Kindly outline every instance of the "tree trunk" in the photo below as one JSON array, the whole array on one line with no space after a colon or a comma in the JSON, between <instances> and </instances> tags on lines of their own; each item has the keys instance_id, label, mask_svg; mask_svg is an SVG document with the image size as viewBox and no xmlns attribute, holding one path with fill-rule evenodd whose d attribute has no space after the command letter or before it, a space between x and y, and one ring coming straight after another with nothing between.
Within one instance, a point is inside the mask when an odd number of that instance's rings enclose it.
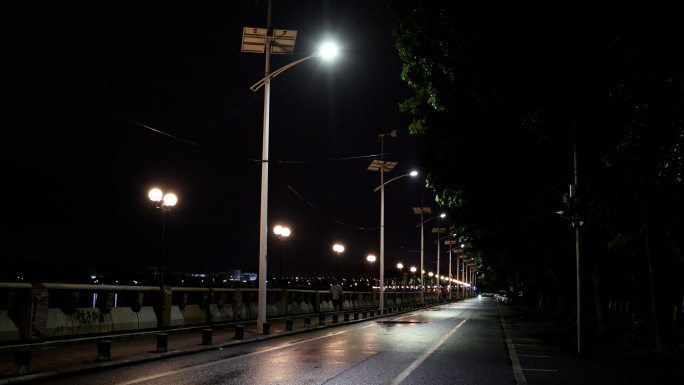
<instances>
[{"instance_id":1,"label":"tree trunk","mask_svg":"<svg viewBox=\"0 0 684 385\"><path fill-rule=\"evenodd\" d=\"M602 285L601 275L598 267L594 264L592 264L591 276L593 284L593 289L595 306L596 324L596 331L601 334L605 329L605 297L604 293L605 291Z\"/></svg>"},{"instance_id":2,"label":"tree trunk","mask_svg":"<svg viewBox=\"0 0 684 385\"><path fill-rule=\"evenodd\" d=\"M648 207L644 207L642 213L644 225L644 233L647 261L648 265L651 300L651 315L653 318L655 336L657 349L662 351L666 350L668 344L665 340L665 334L659 313L657 304L656 283L654 273L654 259L651 253L652 246L650 240L651 236L650 231L650 213Z\"/></svg>"}]
</instances>

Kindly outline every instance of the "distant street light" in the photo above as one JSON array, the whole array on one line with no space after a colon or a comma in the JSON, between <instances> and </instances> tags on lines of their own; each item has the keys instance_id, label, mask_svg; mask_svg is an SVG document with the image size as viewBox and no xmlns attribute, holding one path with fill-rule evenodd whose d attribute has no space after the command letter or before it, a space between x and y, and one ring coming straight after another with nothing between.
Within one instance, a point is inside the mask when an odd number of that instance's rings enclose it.
<instances>
[{"instance_id":1,"label":"distant street light","mask_svg":"<svg viewBox=\"0 0 684 385\"><path fill-rule=\"evenodd\" d=\"M284 228L280 226L276 226L274 229L274 232L278 237L281 243L280 262L279 269L281 286L285 287L284 286L283 275L283 269L282 271L283 263L283 255L284 241L289 237L290 233L289 228Z\"/></svg>"},{"instance_id":2,"label":"distant street light","mask_svg":"<svg viewBox=\"0 0 684 385\"><path fill-rule=\"evenodd\" d=\"M448 284L448 296L450 300L453 298L452 293L452 288L453 290L452 283L453 282L452 275L452 251L454 248L453 246L448 250L449 254L449 265ZM445 245L453 245L457 243L457 241L453 239L450 239L445 241ZM450 237L457 235L455 234L450 234Z\"/></svg>"},{"instance_id":3,"label":"distant street light","mask_svg":"<svg viewBox=\"0 0 684 385\"><path fill-rule=\"evenodd\" d=\"M402 263L398 263L397 265L403 280L403 267L404 267ZM402 289L402 291L405 287L405 280L402 281L404 281Z\"/></svg>"},{"instance_id":4,"label":"distant street light","mask_svg":"<svg viewBox=\"0 0 684 385\"><path fill-rule=\"evenodd\" d=\"M421 227L421 272L422 270L421 277L421 286L423 285L424 277L424 273L425 273L423 261L424 261L424 234L423 225L427 222L434 219L438 219L446 216L446 214L441 214L437 216L430 218L426 220L423 220L423 214L425 213L430 214L432 210L428 207L414 207L413 209L415 214L421 214L421 221L416 227ZM425 302L424 301L424 290L421 290L421 303ZM421 195L421 201L422 199L422 193Z\"/></svg>"},{"instance_id":5,"label":"distant street light","mask_svg":"<svg viewBox=\"0 0 684 385\"><path fill-rule=\"evenodd\" d=\"M368 255L367 258L368 262L369 260L370 272L370 276L372 276L372 263L376 261L376 257L373 255ZM369 287L370 285L372 290L372 285L369 284Z\"/></svg>"},{"instance_id":6,"label":"distant street light","mask_svg":"<svg viewBox=\"0 0 684 385\"><path fill-rule=\"evenodd\" d=\"M151 201L156 202L156 209L159 210L161 222L161 232L160 239L158 269L157 273L159 277L159 284L162 285L164 284L163 280L162 267L165 223L165 213L171 211L171 207L175 206L177 202L177 197L173 194L168 194L164 196L161 190L154 188L148 194L148 196Z\"/></svg>"},{"instance_id":7,"label":"distant street light","mask_svg":"<svg viewBox=\"0 0 684 385\"><path fill-rule=\"evenodd\" d=\"M415 272L417 271L416 267L411 267L410 270L412 272L413 282L414 287L416 283L415 280Z\"/></svg>"},{"instance_id":8,"label":"distant street light","mask_svg":"<svg viewBox=\"0 0 684 385\"><path fill-rule=\"evenodd\" d=\"M432 229L432 233L436 233L438 239L437 244L437 270L436 275L439 276L440 270L440 243L439 245L440 234L444 232L447 228L441 228L439 224L441 218L446 216L444 215L446 214L441 214L437 219L438 227ZM438 302L441 298L441 292L439 289L440 283L438 278L438 282L437 284L438 288L437 292L437 296Z\"/></svg>"},{"instance_id":9,"label":"distant street light","mask_svg":"<svg viewBox=\"0 0 684 385\"><path fill-rule=\"evenodd\" d=\"M270 113L270 87L271 79L288 69L297 64L314 57L333 57L337 50L325 45L319 52L289 64L275 71L270 70L270 54L293 54L297 30L289 30L271 29L271 0L267 0L268 12L266 28L258 28L244 27L243 31L241 52L265 53L265 76L250 88L253 92L264 86L265 91L262 145L262 157L261 168L262 172L260 206L259 270L258 275L259 281L257 303L257 333L263 333L263 324L266 320L267 288L267 232L269 141ZM272 32L272 36L267 35Z\"/></svg>"},{"instance_id":10,"label":"distant street light","mask_svg":"<svg viewBox=\"0 0 684 385\"><path fill-rule=\"evenodd\" d=\"M342 245L336 244L333 247L333 249L336 253L338 257L337 276L339 282L341 283L340 268L340 256L343 251L344 251L344 247Z\"/></svg>"}]
</instances>

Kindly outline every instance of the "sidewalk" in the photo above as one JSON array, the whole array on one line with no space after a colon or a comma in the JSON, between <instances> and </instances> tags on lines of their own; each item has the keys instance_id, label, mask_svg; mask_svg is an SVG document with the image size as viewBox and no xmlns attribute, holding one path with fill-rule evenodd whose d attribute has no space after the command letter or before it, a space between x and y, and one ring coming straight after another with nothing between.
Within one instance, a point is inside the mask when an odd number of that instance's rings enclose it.
<instances>
[{"instance_id":1,"label":"sidewalk","mask_svg":"<svg viewBox=\"0 0 684 385\"><path fill-rule=\"evenodd\" d=\"M271 335L258 334L255 320L243 322L244 332L244 340L235 340L235 324L225 326L200 328L187 331L164 331L158 333L168 333L168 353L156 353L157 343L156 334L124 339L111 339L111 361L95 362L97 358L97 341L67 344L50 348L34 350L31 355L31 375L14 375L14 352L0 352L0 385L25 382L57 377L78 372L94 370L106 367L120 366L209 350L245 343L347 324L356 323L383 317L377 315L373 317L362 318L362 312L359 312L359 320L353 320L355 314L351 312L349 316L350 321L344 321L344 314L340 312L338 324L333 323L333 313L326 314L325 326L319 326L318 314L311 315L311 327L304 327L304 314L293 319L293 331L286 331L286 319L269 320ZM202 345L202 329L213 329L212 345Z\"/></svg>"},{"instance_id":2,"label":"sidewalk","mask_svg":"<svg viewBox=\"0 0 684 385\"><path fill-rule=\"evenodd\" d=\"M499 304L500 313L504 318L513 347L527 384L605 384L682 383L684 376L684 352L667 355L638 357L627 359L620 356L619 352L604 347L594 348L587 358L579 358L576 353L577 348L573 324L561 322L555 317L529 308L514 306L506 306Z\"/></svg>"}]
</instances>

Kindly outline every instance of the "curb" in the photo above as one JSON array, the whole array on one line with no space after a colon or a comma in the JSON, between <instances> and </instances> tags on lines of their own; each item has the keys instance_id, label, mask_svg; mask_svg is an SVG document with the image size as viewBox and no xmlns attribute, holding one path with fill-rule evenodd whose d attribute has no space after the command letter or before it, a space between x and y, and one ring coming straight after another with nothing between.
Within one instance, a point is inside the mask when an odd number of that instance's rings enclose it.
<instances>
[{"instance_id":1,"label":"curb","mask_svg":"<svg viewBox=\"0 0 684 385\"><path fill-rule=\"evenodd\" d=\"M221 349L232 346L250 343L304 333L317 330L354 324L418 310L449 304L449 302L437 303L419 308L401 311L389 314L372 316L362 319L345 321L335 324L330 324L314 326L293 331L285 331L277 334L267 335L240 340L235 340L218 344L180 350L162 353L157 353L149 356L141 357L124 358L113 361L100 362L67 368L25 375L19 377L0 380L0 385L24 383L29 383L35 381L53 379L66 376L94 371L106 368L114 368L153 361L209 351ZM452 303L458 302L463 299L452 300Z\"/></svg>"}]
</instances>

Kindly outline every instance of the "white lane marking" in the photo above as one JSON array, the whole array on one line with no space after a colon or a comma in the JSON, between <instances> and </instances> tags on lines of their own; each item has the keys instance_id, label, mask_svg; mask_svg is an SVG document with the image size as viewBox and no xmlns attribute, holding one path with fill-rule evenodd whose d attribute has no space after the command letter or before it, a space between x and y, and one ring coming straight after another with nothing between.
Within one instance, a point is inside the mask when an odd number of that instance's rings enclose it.
<instances>
[{"instance_id":1,"label":"white lane marking","mask_svg":"<svg viewBox=\"0 0 684 385\"><path fill-rule=\"evenodd\" d=\"M512 364L516 382L518 384L527 384L526 380L522 371L519 360L516 353L514 345L511 340L509 331L500 308L498 301L497 302L497 307L499 311L502 326L503 326L505 338L508 348ZM527 345L530 346L535 346L533 345Z\"/></svg>"},{"instance_id":2,"label":"white lane marking","mask_svg":"<svg viewBox=\"0 0 684 385\"><path fill-rule=\"evenodd\" d=\"M540 371L553 372L557 372L557 370L543 369L532 369L524 368L521 370L534 371Z\"/></svg>"},{"instance_id":3,"label":"white lane marking","mask_svg":"<svg viewBox=\"0 0 684 385\"><path fill-rule=\"evenodd\" d=\"M459 328L469 319L467 318L460 323L455 327L436 344L420 357L398 376L391 382L391 385L398 385L406 378L426 359L438 348Z\"/></svg>"},{"instance_id":4,"label":"white lane marking","mask_svg":"<svg viewBox=\"0 0 684 385\"><path fill-rule=\"evenodd\" d=\"M262 350L215 361L166 372L133 380L116 384L119 385L129 385L176 374L198 369L242 358L273 351L321 339L340 335L349 331L339 331L341 332L336 332L323 336L313 338L283 345Z\"/></svg>"},{"instance_id":5,"label":"white lane marking","mask_svg":"<svg viewBox=\"0 0 684 385\"><path fill-rule=\"evenodd\" d=\"M520 354L517 356L522 357L531 357L544 358L548 358L548 356L538 355L524 355Z\"/></svg>"}]
</instances>

